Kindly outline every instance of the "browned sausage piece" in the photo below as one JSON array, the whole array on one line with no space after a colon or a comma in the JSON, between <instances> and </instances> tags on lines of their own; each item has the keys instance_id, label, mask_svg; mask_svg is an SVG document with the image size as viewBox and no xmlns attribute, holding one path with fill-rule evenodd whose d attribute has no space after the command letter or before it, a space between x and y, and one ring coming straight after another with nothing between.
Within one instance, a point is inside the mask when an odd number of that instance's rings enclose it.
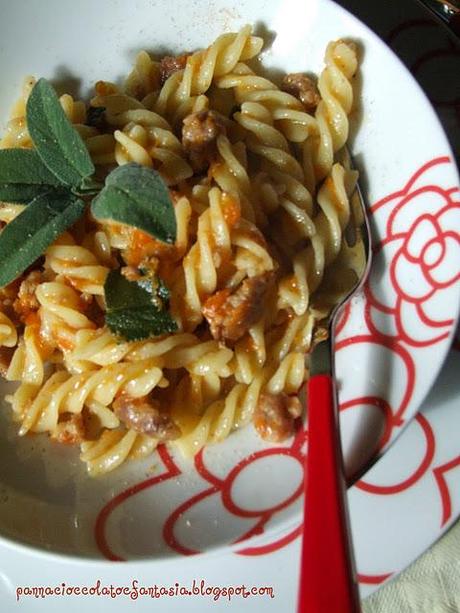
<instances>
[{"instance_id":1,"label":"browned sausage piece","mask_svg":"<svg viewBox=\"0 0 460 613\"><path fill-rule=\"evenodd\" d=\"M135 431L158 439L162 441L177 439L181 433L177 425L173 422L168 414L161 412L159 403L146 397L140 398L133 398L126 395L122 395L112 403L112 407L115 413L124 424L128 428Z\"/></svg>"},{"instance_id":2,"label":"browned sausage piece","mask_svg":"<svg viewBox=\"0 0 460 613\"><path fill-rule=\"evenodd\" d=\"M298 398L294 396L289 396L284 393L276 394L271 394L267 392L262 392L259 397L253 419L254 425L261 438L273 442L280 442L291 436L294 432L294 420L300 416L302 412L302 407Z\"/></svg>"},{"instance_id":3,"label":"browned sausage piece","mask_svg":"<svg viewBox=\"0 0 460 613\"><path fill-rule=\"evenodd\" d=\"M83 418L81 414L72 414L68 420L63 422L58 423L55 433L53 435L53 439L60 443L69 444L79 444L85 440L86 436L86 432Z\"/></svg>"},{"instance_id":4,"label":"browned sausage piece","mask_svg":"<svg viewBox=\"0 0 460 613\"><path fill-rule=\"evenodd\" d=\"M228 289L220 290L206 300L201 311L209 324L212 336L217 340L226 340L236 341L246 334L250 327L260 319L264 308L264 299L274 278L274 272L268 272L251 277L245 279L233 293Z\"/></svg>"},{"instance_id":5,"label":"browned sausage piece","mask_svg":"<svg viewBox=\"0 0 460 613\"><path fill-rule=\"evenodd\" d=\"M307 76L301 73L292 73L285 76L281 85L282 90L298 98L303 104L308 113L314 113L315 110L320 100L320 96L314 82Z\"/></svg>"},{"instance_id":6,"label":"browned sausage piece","mask_svg":"<svg viewBox=\"0 0 460 613\"><path fill-rule=\"evenodd\" d=\"M190 54L185 52L184 54L177 56L165 56L161 59L160 64L160 76L161 86L174 73L185 68L187 60Z\"/></svg>"},{"instance_id":7,"label":"browned sausage piece","mask_svg":"<svg viewBox=\"0 0 460 613\"><path fill-rule=\"evenodd\" d=\"M182 142L184 149L188 155L192 167L197 171L204 170L209 164L216 154L216 142L219 135L226 133L225 125L221 116L214 111L200 111L186 116L183 121L182 134Z\"/></svg>"}]
</instances>

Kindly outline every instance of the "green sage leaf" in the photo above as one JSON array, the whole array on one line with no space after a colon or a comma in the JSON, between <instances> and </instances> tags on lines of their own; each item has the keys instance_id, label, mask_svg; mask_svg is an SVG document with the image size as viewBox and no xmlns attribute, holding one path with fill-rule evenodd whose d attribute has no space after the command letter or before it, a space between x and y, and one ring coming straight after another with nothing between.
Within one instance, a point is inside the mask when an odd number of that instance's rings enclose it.
<instances>
[{"instance_id":1,"label":"green sage leaf","mask_svg":"<svg viewBox=\"0 0 460 613\"><path fill-rule=\"evenodd\" d=\"M57 189L62 188L62 184L53 173L51 173L34 150L17 148L19 149L6 149L0 150L0 200L6 202L26 204L38 195Z\"/></svg>"},{"instance_id":2,"label":"green sage leaf","mask_svg":"<svg viewBox=\"0 0 460 613\"><path fill-rule=\"evenodd\" d=\"M129 281L117 270L112 270L107 277L104 287L106 304L107 309L105 318L106 324L112 332L123 337L129 342L176 331L177 325L165 307L160 294L165 295L165 285L161 282L143 280L139 282Z\"/></svg>"},{"instance_id":3,"label":"green sage leaf","mask_svg":"<svg viewBox=\"0 0 460 613\"><path fill-rule=\"evenodd\" d=\"M78 186L84 178L91 176L95 170L86 146L80 136L65 115L55 91L46 79L40 79L33 88L28 99L26 110L27 124L29 132L38 153L43 162L54 175L63 183L68 186Z\"/></svg>"},{"instance_id":4,"label":"green sage leaf","mask_svg":"<svg viewBox=\"0 0 460 613\"><path fill-rule=\"evenodd\" d=\"M110 173L106 180L106 185L93 201L91 207L92 213L96 219L120 222L137 228L166 243L174 243L176 236L176 222L174 210L168 189L158 172L135 163L131 163L119 167Z\"/></svg>"},{"instance_id":5,"label":"green sage leaf","mask_svg":"<svg viewBox=\"0 0 460 613\"><path fill-rule=\"evenodd\" d=\"M15 279L35 261L57 237L81 217L85 209L85 203L69 193L64 197L58 197L51 193L39 195L25 208L23 212L12 221L8 223L0 234L0 286L3 287Z\"/></svg>"}]
</instances>

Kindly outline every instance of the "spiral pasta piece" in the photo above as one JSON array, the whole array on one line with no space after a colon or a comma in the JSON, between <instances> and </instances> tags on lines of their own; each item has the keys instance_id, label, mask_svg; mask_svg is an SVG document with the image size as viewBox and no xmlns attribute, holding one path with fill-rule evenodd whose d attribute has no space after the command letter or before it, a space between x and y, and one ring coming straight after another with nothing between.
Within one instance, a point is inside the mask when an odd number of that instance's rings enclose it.
<instances>
[{"instance_id":1,"label":"spiral pasta piece","mask_svg":"<svg viewBox=\"0 0 460 613\"><path fill-rule=\"evenodd\" d=\"M267 220L260 202L259 198L254 198L254 194L249 176L247 170L247 163L246 148L243 141L232 145L227 136L221 135L217 138L217 146L219 157L217 163L213 164L210 170L212 176L222 191L231 194L236 194L240 203L242 216L249 221L257 223L259 225L266 225Z\"/></svg>"},{"instance_id":2,"label":"spiral pasta piece","mask_svg":"<svg viewBox=\"0 0 460 613\"><path fill-rule=\"evenodd\" d=\"M321 281L323 271L337 256L341 248L343 231L348 223L350 216L350 196L355 186L357 175L356 171L346 171L342 164L337 163L333 167L331 173L325 180L318 193L318 203L320 211L315 220L316 234L312 241L313 248L318 262L324 260L324 265L320 264L316 266L315 274L317 279L315 289Z\"/></svg>"},{"instance_id":3,"label":"spiral pasta piece","mask_svg":"<svg viewBox=\"0 0 460 613\"><path fill-rule=\"evenodd\" d=\"M13 347L17 344L18 340L18 336L17 331L15 326L11 320L8 316L1 312L0 313L0 347Z\"/></svg>"},{"instance_id":4,"label":"spiral pasta piece","mask_svg":"<svg viewBox=\"0 0 460 613\"><path fill-rule=\"evenodd\" d=\"M37 432L49 431L52 435L57 426L60 416L67 413L80 414L85 406L91 410L95 406L95 412L100 412L101 407L109 408L116 395L124 393L133 398L141 398L150 393L157 385L164 386L168 384L164 378L160 363L155 359L136 362L115 364L74 375L64 371L56 371L41 388L34 390L38 392L32 400L29 396L26 406L20 406L24 392L19 388L12 398L13 408L16 414L21 415L20 435L25 435L28 431ZM112 420L103 424L105 426L118 427L119 421L114 414L110 413Z\"/></svg>"},{"instance_id":5,"label":"spiral pasta piece","mask_svg":"<svg viewBox=\"0 0 460 613\"><path fill-rule=\"evenodd\" d=\"M235 197L224 194L217 188L213 188L208 192L209 206L198 218L197 240L191 247L183 261L183 266L185 285L185 301L189 329L194 329L202 320L201 310L204 297L212 294L216 291L221 271L225 269L226 264L233 258L236 269L235 273L237 282L247 276L254 276L274 269L274 263L268 252L263 237L254 225L240 217L239 204ZM230 287L232 282L228 280Z\"/></svg>"},{"instance_id":6,"label":"spiral pasta piece","mask_svg":"<svg viewBox=\"0 0 460 613\"><path fill-rule=\"evenodd\" d=\"M82 101L76 101L70 94L65 94L60 97L60 102L63 109L68 119L74 124L85 124L86 120L86 104Z\"/></svg>"},{"instance_id":7,"label":"spiral pasta piece","mask_svg":"<svg viewBox=\"0 0 460 613\"><path fill-rule=\"evenodd\" d=\"M88 364L87 369L94 369L94 365L101 366L106 366L120 362L132 349L132 343L125 342L121 342L106 328L98 329L82 329L77 331L75 335L75 346L66 357L66 363L71 372L85 369L85 364Z\"/></svg>"},{"instance_id":8,"label":"spiral pasta piece","mask_svg":"<svg viewBox=\"0 0 460 613\"><path fill-rule=\"evenodd\" d=\"M10 118L6 126L6 132L0 141L0 149L21 147L32 148L32 142L26 124L26 104L31 91L36 82L35 76L27 76L23 81L21 94L20 98L16 101L11 110L10 114Z\"/></svg>"},{"instance_id":9,"label":"spiral pasta piece","mask_svg":"<svg viewBox=\"0 0 460 613\"><path fill-rule=\"evenodd\" d=\"M79 296L71 287L59 282L45 282L37 288L36 296L43 309L43 314L51 314L62 321L62 323L76 330L87 327L91 328L95 326L81 311L81 305L79 300Z\"/></svg>"},{"instance_id":10,"label":"spiral pasta piece","mask_svg":"<svg viewBox=\"0 0 460 613\"><path fill-rule=\"evenodd\" d=\"M231 372L228 365L233 355L231 349L221 346L216 340L202 341L195 335L188 333L181 333L161 339L143 342L134 344L126 357L126 361L135 361L162 357L163 368L176 370L185 369L193 375L201 376L215 374L220 377L229 377Z\"/></svg>"},{"instance_id":11,"label":"spiral pasta piece","mask_svg":"<svg viewBox=\"0 0 460 613\"><path fill-rule=\"evenodd\" d=\"M198 221L197 240L184 259L184 270L186 289L186 302L194 314L194 318L198 324L201 319L201 303L203 294L211 294L216 290L217 284L218 267L223 259L230 259L231 245L230 231L224 215L222 193L215 187L209 192L209 208L200 217Z\"/></svg>"},{"instance_id":12,"label":"spiral pasta piece","mask_svg":"<svg viewBox=\"0 0 460 613\"><path fill-rule=\"evenodd\" d=\"M138 436L135 432L111 431L104 431L99 440L94 442L90 441L82 443L81 448L81 460L86 463L90 475L95 476L106 473L114 469L120 465L126 460L130 453Z\"/></svg>"},{"instance_id":13,"label":"spiral pasta piece","mask_svg":"<svg viewBox=\"0 0 460 613\"><path fill-rule=\"evenodd\" d=\"M303 169L300 164L290 151L288 142L281 132L273 126L271 114L262 104L254 102L244 102L241 106L241 111L234 114L234 119L255 137L248 140L248 148L254 153L259 155L268 161L270 165L280 169L286 174L292 177L301 183L304 179Z\"/></svg>"},{"instance_id":14,"label":"spiral pasta piece","mask_svg":"<svg viewBox=\"0 0 460 613\"><path fill-rule=\"evenodd\" d=\"M281 335L280 335L277 327L267 333L267 344L269 347L269 354L273 360L280 362L291 352L298 352L304 355L311 346L316 319L320 318L322 314L320 315L311 311L307 311L302 315L298 316L294 315L290 316L287 321Z\"/></svg>"},{"instance_id":15,"label":"spiral pasta piece","mask_svg":"<svg viewBox=\"0 0 460 613\"><path fill-rule=\"evenodd\" d=\"M150 168L157 167L168 185L174 185L192 176L193 172L184 155L181 143L170 129L165 129L161 127L151 126L146 127L133 123L128 123L122 131L117 130L113 133L116 141L115 152L115 159L119 165L134 162Z\"/></svg>"},{"instance_id":16,"label":"spiral pasta piece","mask_svg":"<svg viewBox=\"0 0 460 613\"><path fill-rule=\"evenodd\" d=\"M160 357L164 368L173 370L186 369L189 373L200 376L214 374L220 377L228 377L231 373L228 365L232 357L232 352L229 348L220 346L216 340L202 341L194 335L187 333L181 333L157 341L153 340L135 345L127 355L126 360L136 362Z\"/></svg>"},{"instance_id":17,"label":"spiral pasta piece","mask_svg":"<svg viewBox=\"0 0 460 613\"><path fill-rule=\"evenodd\" d=\"M110 165L116 163L115 152L115 146L116 142L114 136L111 134L99 134L97 130L92 130L84 134L80 133L82 136L92 160L95 165Z\"/></svg>"},{"instance_id":18,"label":"spiral pasta piece","mask_svg":"<svg viewBox=\"0 0 460 613\"><path fill-rule=\"evenodd\" d=\"M11 359L5 378L10 381L23 381L30 384L37 385L41 385L44 378L44 358L41 344L39 336L39 331L37 325L26 325L24 331L23 336Z\"/></svg>"},{"instance_id":19,"label":"spiral pasta piece","mask_svg":"<svg viewBox=\"0 0 460 613\"><path fill-rule=\"evenodd\" d=\"M119 116L126 111L137 109L145 109L144 105L137 99L124 93L120 92L116 86L107 85L98 83L96 86L96 95L91 99L90 104L91 108L103 109L105 121L110 125L115 125Z\"/></svg>"},{"instance_id":20,"label":"spiral pasta piece","mask_svg":"<svg viewBox=\"0 0 460 613\"><path fill-rule=\"evenodd\" d=\"M269 393L276 394L284 393L291 394L296 393L300 388L305 379L306 370L305 369L305 357L303 353L297 352L290 352L284 357L268 382L266 388Z\"/></svg>"},{"instance_id":21,"label":"spiral pasta piece","mask_svg":"<svg viewBox=\"0 0 460 613\"><path fill-rule=\"evenodd\" d=\"M308 308L310 296L319 286L324 275L325 268L329 266L337 256L341 248L343 231L348 222L350 215L350 205L349 198L354 188L357 175L355 171L346 171L342 165L338 163L333 166L331 173L325 180L318 193L318 204L321 210L314 219L316 231L309 246L294 257L293 264L293 274L286 277L279 284L279 306L283 308L290 306L297 315L302 315Z\"/></svg>"},{"instance_id":22,"label":"spiral pasta piece","mask_svg":"<svg viewBox=\"0 0 460 613\"><path fill-rule=\"evenodd\" d=\"M276 126L290 142L302 142L317 131L317 126L313 117L306 112L301 102L294 96L281 90L271 81L254 73L247 65L241 62L236 65L234 71L216 80L217 86L224 89L232 88L235 92L236 101L240 104L253 103L263 106L270 114L272 120L276 122Z\"/></svg>"},{"instance_id":23,"label":"spiral pasta piece","mask_svg":"<svg viewBox=\"0 0 460 613\"><path fill-rule=\"evenodd\" d=\"M265 319L263 318L255 325L250 328L247 335L237 342L234 349L234 369L236 381L248 384L260 373L267 359L267 350L265 336Z\"/></svg>"},{"instance_id":24,"label":"spiral pasta piece","mask_svg":"<svg viewBox=\"0 0 460 613\"><path fill-rule=\"evenodd\" d=\"M133 68L126 80L124 84L124 90L126 94L134 98L141 100L159 88L160 78L160 63L152 60L149 54L145 50L137 54Z\"/></svg>"},{"instance_id":25,"label":"spiral pasta piece","mask_svg":"<svg viewBox=\"0 0 460 613\"><path fill-rule=\"evenodd\" d=\"M251 26L246 26L236 34L224 34L217 38L215 42L204 51L199 51L189 56L184 70L176 72L169 77L161 89L155 104L155 109L159 114L171 118L175 116L176 121L184 117L191 109L190 104L197 97L206 93L214 79L231 72L239 61L249 60L259 53L263 44L262 38L251 36Z\"/></svg>"},{"instance_id":26,"label":"spiral pasta piece","mask_svg":"<svg viewBox=\"0 0 460 613\"><path fill-rule=\"evenodd\" d=\"M61 276L66 282L79 291L94 295L104 296L104 285L109 269L105 266L100 265L92 251L81 246L73 244L66 245L62 244L57 244L49 247L46 251L45 267L49 267L52 271Z\"/></svg>"},{"instance_id":27,"label":"spiral pasta piece","mask_svg":"<svg viewBox=\"0 0 460 613\"><path fill-rule=\"evenodd\" d=\"M0 221L7 223L11 222L14 219L24 210L25 206L21 204L1 203L0 208Z\"/></svg>"},{"instance_id":28,"label":"spiral pasta piece","mask_svg":"<svg viewBox=\"0 0 460 613\"><path fill-rule=\"evenodd\" d=\"M358 67L356 45L339 40L328 44L325 56L326 66L319 77L318 86L322 99L318 105L315 116L318 124L319 136L311 143L314 168L317 180L324 178L330 171L332 166L334 153L341 149L348 138L349 126L348 116L351 111L353 103L353 91L351 80Z\"/></svg>"},{"instance_id":29,"label":"spiral pasta piece","mask_svg":"<svg viewBox=\"0 0 460 613\"><path fill-rule=\"evenodd\" d=\"M250 421L258 400L264 378L260 375L254 378L250 385L236 384L225 398L214 401L207 407L203 415L195 420L195 425L188 433L178 439L174 443L187 458L194 455L207 444L216 443L226 438L231 431L246 426ZM176 413L175 417L180 423L180 416Z\"/></svg>"},{"instance_id":30,"label":"spiral pasta piece","mask_svg":"<svg viewBox=\"0 0 460 613\"><path fill-rule=\"evenodd\" d=\"M224 88L234 88L236 100L241 104L239 112L234 113L233 118L248 134L248 149L258 155L265 161L265 168L284 194L277 199L276 208L280 208L281 233L277 241L281 244L313 235L314 229L311 217L313 209L312 195L306 186L304 168L295 156L291 148L290 142L302 142L318 130L315 119L305 112L300 101L290 94L279 91L276 85L264 78L257 76L245 64L238 64L236 73L218 80L218 86ZM309 179L309 184L313 190L312 183Z\"/></svg>"},{"instance_id":31,"label":"spiral pasta piece","mask_svg":"<svg viewBox=\"0 0 460 613\"><path fill-rule=\"evenodd\" d=\"M87 307L78 292L61 281L53 281L40 284L36 291L36 297L41 307L40 312L42 332L49 342L54 343L63 351L67 351L75 347L75 333L81 329L93 329L97 326L82 311Z\"/></svg>"}]
</instances>

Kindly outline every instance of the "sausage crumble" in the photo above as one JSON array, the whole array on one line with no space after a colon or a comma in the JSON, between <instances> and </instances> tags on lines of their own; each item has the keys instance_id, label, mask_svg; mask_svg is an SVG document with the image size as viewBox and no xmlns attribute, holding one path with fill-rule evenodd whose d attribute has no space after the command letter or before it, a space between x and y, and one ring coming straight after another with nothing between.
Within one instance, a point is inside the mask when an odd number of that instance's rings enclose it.
<instances>
[{"instance_id":1,"label":"sausage crumble","mask_svg":"<svg viewBox=\"0 0 460 613\"><path fill-rule=\"evenodd\" d=\"M176 72L185 68L187 60L191 53L185 53L178 56L165 56L161 59L160 64L160 82L162 86L170 76Z\"/></svg>"},{"instance_id":2,"label":"sausage crumble","mask_svg":"<svg viewBox=\"0 0 460 613\"><path fill-rule=\"evenodd\" d=\"M115 413L128 429L156 438L162 441L172 440L178 438L181 434L180 430L168 414L161 412L159 402L146 397L140 398L133 398L126 395L122 395L114 401L112 407Z\"/></svg>"},{"instance_id":3,"label":"sausage crumble","mask_svg":"<svg viewBox=\"0 0 460 613\"><path fill-rule=\"evenodd\" d=\"M191 164L195 171L201 171L206 169L217 154L217 148L216 144L218 136L226 134L226 129L222 118L216 111L200 111L186 116L183 121L182 134L182 144Z\"/></svg>"},{"instance_id":4,"label":"sausage crumble","mask_svg":"<svg viewBox=\"0 0 460 613\"><path fill-rule=\"evenodd\" d=\"M320 100L320 95L314 82L307 76L301 73L291 73L284 77L281 85L282 90L294 96L300 100L308 113L313 114Z\"/></svg>"},{"instance_id":5,"label":"sausage crumble","mask_svg":"<svg viewBox=\"0 0 460 613\"><path fill-rule=\"evenodd\" d=\"M265 440L273 442L281 442L291 436L294 432L294 421L302 414L302 407L299 399L295 396L290 396L284 393L274 394L266 392L262 392L259 397L253 419L254 425L259 435Z\"/></svg>"},{"instance_id":6,"label":"sausage crumble","mask_svg":"<svg viewBox=\"0 0 460 613\"><path fill-rule=\"evenodd\" d=\"M211 333L214 339L236 341L246 334L250 327L260 319L264 309L264 299L274 278L274 272L268 272L251 277L245 279L233 293L230 289L220 290L206 300L201 311L209 324Z\"/></svg>"}]
</instances>

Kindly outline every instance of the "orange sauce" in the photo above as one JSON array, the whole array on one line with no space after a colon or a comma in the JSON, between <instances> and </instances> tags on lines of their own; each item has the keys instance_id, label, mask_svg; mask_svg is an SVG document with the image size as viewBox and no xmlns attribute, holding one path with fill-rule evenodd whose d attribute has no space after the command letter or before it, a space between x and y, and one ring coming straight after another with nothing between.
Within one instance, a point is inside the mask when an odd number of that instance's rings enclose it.
<instances>
[{"instance_id":1,"label":"orange sauce","mask_svg":"<svg viewBox=\"0 0 460 613\"><path fill-rule=\"evenodd\" d=\"M224 304L230 295L232 291L228 288L221 290L212 295L204 302L203 307L203 312L205 311L213 313L221 309Z\"/></svg>"},{"instance_id":2,"label":"orange sauce","mask_svg":"<svg viewBox=\"0 0 460 613\"><path fill-rule=\"evenodd\" d=\"M57 333L56 337L56 341L58 348L64 351L70 351L74 349L74 343L70 340L67 338L63 336L59 336Z\"/></svg>"},{"instance_id":3,"label":"orange sauce","mask_svg":"<svg viewBox=\"0 0 460 613\"><path fill-rule=\"evenodd\" d=\"M241 208L238 200L229 194L225 192L222 195L222 208L224 219L231 230L234 227L241 217Z\"/></svg>"}]
</instances>

